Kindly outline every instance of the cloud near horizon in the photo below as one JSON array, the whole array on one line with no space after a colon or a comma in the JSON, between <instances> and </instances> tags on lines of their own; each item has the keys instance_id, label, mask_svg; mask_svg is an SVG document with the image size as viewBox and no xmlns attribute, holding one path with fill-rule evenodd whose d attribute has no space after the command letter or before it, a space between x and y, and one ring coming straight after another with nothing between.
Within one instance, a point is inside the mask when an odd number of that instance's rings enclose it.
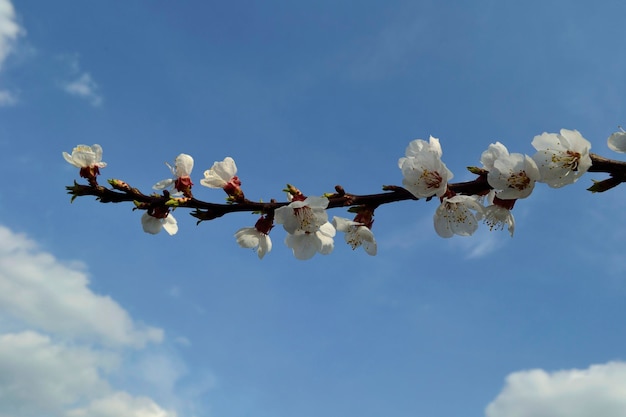
<instances>
[{"instance_id":1,"label":"cloud near horizon","mask_svg":"<svg viewBox=\"0 0 626 417\"><path fill-rule=\"evenodd\" d=\"M537 369L515 372L508 376L504 387L498 396L486 407L486 417L588 417L592 416L611 417L624 417L626 408L626 362L615 361L591 366L585 369L574 369L549 372L541 369Z\"/></svg>"},{"instance_id":2,"label":"cloud near horizon","mask_svg":"<svg viewBox=\"0 0 626 417\"><path fill-rule=\"evenodd\" d=\"M61 263L52 255L39 249L34 241L5 227L0 225L0 417L34 417L42 415L61 417L95 416L100 417L176 417L176 412L167 410L147 396L136 396L112 386L109 377L122 375L132 364L127 363L129 355L141 360L144 356L151 358L155 354L144 350L163 341L163 329L137 324L123 308L112 299L92 292L83 266L79 263L69 264ZM172 390L180 374L175 374L165 386ZM156 368L170 366L166 358ZM165 382L157 381L159 391ZM167 373L163 378L172 376Z\"/></svg>"},{"instance_id":3,"label":"cloud near horizon","mask_svg":"<svg viewBox=\"0 0 626 417\"><path fill-rule=\"evenodd\" d=\"M125 346L142 348L149 343L160 343L163 339L163 330L135 323L126 311L117 303L109 297L93 293L88 287L89 282L86 273L76 265L72 267L63 265L50 254L38 250L35 243L24 236L14 233L6 227L0 226L0 311L22 321L32 328L80 340L95 341L107 346Z\"/></svg>"}]
</instances>

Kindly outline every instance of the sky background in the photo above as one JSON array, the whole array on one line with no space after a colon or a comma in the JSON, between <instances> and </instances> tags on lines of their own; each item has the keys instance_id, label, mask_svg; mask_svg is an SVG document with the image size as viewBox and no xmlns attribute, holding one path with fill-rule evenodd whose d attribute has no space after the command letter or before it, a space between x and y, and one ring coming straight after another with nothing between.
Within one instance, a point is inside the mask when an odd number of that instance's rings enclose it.
<instances>
[{"instance_id":1,"label":"sky background","mask_svg":"<svg viewBox=\"0 0 626 417\"><path fill-rule=\"evenodd\" d=\"M207 201L224 203L225 193L199 186L203 171L228 155L235 159L247 198L284 200L284 185L291 182L309 196L332 192L336 183L355 194L378 193L384 184L402 184L397 162L412 139L440 137L444 161L460 182L474 178L464 167L477 164L488 145L499 140L512 152L533 154L532 138L542 133L577 128L592 144L592 151L613 158L605 139L626 121L626 64L623 1L341 1L79 1L0 0L0 165L6 185L0 196L0 417L382 417L556 417L626 417L626 228L626 200L622 186L597 196L584 190L603 174L586 174L578 183L556 190L539 183L531 196L515 205L516 236L482 227L470 238L439 239L431 223L437 201L400 202L378 208L373 229L379 246L375 258L349 248L338 234L333 254L298 262L283 243L285 233L279 225L271 232L274 248L263 260L236 245L234 231L254 224L257 217L243 212L199 225L182 209L175 212L181 230L174 236L145 234L131 204L103 205L86 196L71 203L64 187L81 178L60 154L79 144L100 144L104 148L102 179L119 178L149 193L151 185L171 175L165 164L183 152L194 156L194 196ZM345 210L333 209L328 215L349 217Z\"/></svg>"}]
</instances>

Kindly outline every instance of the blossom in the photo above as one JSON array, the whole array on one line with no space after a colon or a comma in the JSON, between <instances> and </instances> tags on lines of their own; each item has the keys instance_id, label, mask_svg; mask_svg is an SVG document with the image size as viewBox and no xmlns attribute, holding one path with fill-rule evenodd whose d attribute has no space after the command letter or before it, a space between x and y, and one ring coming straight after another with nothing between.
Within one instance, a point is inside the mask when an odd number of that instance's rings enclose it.
<instances>
[{"instance_id":1,"label":"blossom","mask_svg":"<svg viewBox=\"0 0 626 417\"><path fill-rule=\"evenodd\" d=\"M496 195L501 199L516 199L528 197L534 188L535 182L540 179L540 174L537 166L533 159L526 155L517 153L509 154L507 148L499 142L494 143L496 144L491 144L487 150L481 155L481 162L488 171L487 180L490 186L497 190Z\"/></svg>"},{"instance_id":2,"label":"blossom","mask_svg":"<svg viewBox=\"0 0 626 417\"><path fill-rule=\"evenodd\" d=\"M495 197L495 192L491 191L487 196L489 204L484 210L484 223L488 225L490 230L496 229L499 230L503 230L504 226L507 226L509 232L512 238L513 237L515 226L515 221L511 210L514 204L515 200L501 200L497 197Z\"/></svg>"},{"instance_id":3,"label":"blossom","mask_svg":"<svg viewBox=\"0 0 626 417\"><path fill-rule=\"evenodd\" d=\"M501 157L504 157L509 155L508 149L501 142L497 142L489 145L488 149L482 153L480 160L484 168L489 171L493 169L495 160Z\"/></svg>"},{"instance_id":4,"label":"blossom","mask_svg":"<svg viewBox=\"0 0 626 417\"><path fill-rule=\"evenodd\" d=\"M239 229L234 235L240 247L247 248L254 248L259 258L261 259L272 250L272 243L269 234L269 230L273 227L271 218L262 216L257 222L254 227L247 227Z\"/></svg>"},{"instance_id":5,"label":"blossom","mask_svg":"<svg viewBox=\"0 0 626 417\"><path fill-rule=\"evenodd\" d=\"M204 178L200 180L201 185L211 188L222 188L231 197L238 199L243 199L243 193L240 187L242 183L236 175L237 169L235 162L232 157L227 157L221 162L216 161L209 170L204 171Z\"/></svg>"},{"instance_id":6,"label":"blossom","mask_svg":"<svg viewBox=\"0 0 626 417\"><path fill-rule=\"evenodd\" d=\"M153 186L153 189L157 190L161 190L169 188L173 188L178 191L174 195L179 194L183 194L188 197L191 197L191 187L193 184L190 179L190 175L193 168L194 162L193 158L189 155L181 153L181 154L177 156L173 168L168 162L166 164L174 176L173 178L160 181Z\"/></svg>"},{"instance_id":7,"label":"blossom","mask_svg":"<svg viewBox=\"0 0 626 417\"><path fill-rule=\"evenodd\" d=\"M452 197L443 197L441 205L437 208L433 219L436 232L442 237L447 238L451 237L455 234L462 236L470 236L478 229L478 220L482 218L484 207L478 202L476 197L464 195L456 195ZM474 210L476 214L472 213Z\"/></svg>"},{"instance_id":8,"label":"blossom","mask_svg":"<svg viewBox=\"0 0 626 417\"><path fill-rule=\"evenodd\" d=\"M152 234L158 234L163 228L169 235L173 235L177 233L178 229L177 221L172 214L168 212L164 214L164 217L154 217L160 214L149 214L149 212L144 212L141 218L141 221L144 232Z\"/></svg>"},{"instance_id":9,"label":"blossom","mask_svg":"<svg viewBox=\"0 0 626 417\"><path fill-rule=\"evenodd\" d=\"M260 260L265 256L264 255L270 252L272 247L270 236L259 231L254 227L246 227L238 230L235 234L236 240L240 247L247 248L254 248Z\"/></svg>"},{"instance_id":10,"label":"blossom","mask_svg":"<svg viewBox=\"0 0 626 417\"><path fill-rule=\"evenodd\" d=\"M591 167L592 163L589 153L591 145L577 130L560 129L560 134L552 133L544 133L534 138L532 144L537 151L532 157L539 169L541 177L540 181L546 183L553 188L558 188L575 182Z\"/></svg>"},{"instance_id":11,"label":"blossom","mask_svg":"<svg viewBox=\"0 0 626 417\"><path fill-rule=\"evenodd\" d=\"M398 165L403 174L403 186L417 198L424 198L436 195L441 197L446 191L448 181L453 178L453 174L441 160L442 150L438 139L431 136L429 142L419 139L412 141L408 146L405 153L407 157L399 158Z\"/></svg>"},{"instance_id":12,"label":"blossom","mask_svg":"<svg viewBox=\"0 0 626 417\"><path fill-rule=\"evenodd\" d=\"M61 153L65 160L72 165L80 169L79 175L83 178L87 178L92 187L97 185L96 177L100 174L99 168L104 168L107 164L102 161L102 146L95 144L91 146L85 145L79 145L73 148L71 155L66 152Z\"/></svg>"},{"instance_id":13,"label":"blossom","mask_svg":"<svg viewBox=\"0 0 626 417\"><path fill-rule=\"evenodd\" d=\"M345 233L345 241L351 246L353 250L361 246L363 247L367 254L374 256L377 252L377 245L372 232L368 227L361 223L344 218L334 216L332 222L332 223L336 230L340 231Z\"/></svg>"},{"instance_id":14,"label":"blossom","mask_svg":"<svg viewBox=\"0 0 626 417\"><path fill-rule=\"evenodd\" d=\"M95 144L91 146L85 145L79 145L73 148L71 155L66 152L62 153L65 160L69 163L78 168L91 168L89 167L101 168L106 167L106 163L101 161L103 151L101 145Z\"/></svg>"},{"instance_id":15,"label":"blossom","mask_svg":"<svg viewBox=\"0 0 626 417\"><path fill-rule=\"evenodd\" d=\"M624 153L626 152L626 132L620 126L620 131L611 134L607 140L608 147L615 152Z\"/></svg>"},{"instance_id":16,"label":"blossom","mask_svg":"<svg viewBox=\"0 0 626 417\"><path fill-rule=\"evenodd\" d=\"M334 238L336 231L332 224L328 222L328 216L326 211L329 201L326 197L308 197L303 200L299 199L292 201L289 205L281 207L275 210L275 222L283 225L283 227L288 234L285 240L286 245L292 249L295 257L299 259L304 260L311 258L317 252L324 254L330 254L334 248Z\"/></svg>"}]
</instances>

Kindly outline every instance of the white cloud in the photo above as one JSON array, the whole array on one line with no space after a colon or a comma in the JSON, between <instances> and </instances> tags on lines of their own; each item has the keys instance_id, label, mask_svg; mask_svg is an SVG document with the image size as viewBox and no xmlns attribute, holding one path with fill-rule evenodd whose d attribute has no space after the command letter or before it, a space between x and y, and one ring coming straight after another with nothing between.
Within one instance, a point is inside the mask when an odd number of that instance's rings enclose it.
<instances>
[{"instance_id":1,"label":"white cloud","mask_svg":"<svg viewBox=\"0 0 626 417\"><path fill-rule=\"evenodd\" d=\"M84 398L89 398L109 388L107 384L99 375L99 368L109 368L114 362L111 357L85 348L55 344L48 336L30 331L0 335L0 411L16 416L37 415L42 411L58 413L65 406Z\"/></svg>"},{"instance_id":2,"label":"white cloud","mask_svg":"<svg viewBox=\"0 0 626 417\"><path fill-rule=\"evenodd\" d=\"M99 86L90 73L82 70L79 60L79 56L76 54L59 56L58 58L67 69L68 74L65 81L60 82L60 88L68 94L88 101L92 106L97 107L103 103L103 99L99 91Z\"/></svg>"},{"instance_id":3,"label":"white cloud","mask_svg":"<svg viewBox=\"0 0 626 417\"><path fill-rule=\"evenodd\" d=\"M65 415L68 417L167 417L176 417L176 413L172 411L168 411L162 408L151 399L146 397L133 397L124 392L118 392L109 396L94 401L86 407L72 410Z\"/></svg>"},{"instance_id":4,"label":"white cloud","mask_svg":"<svg viewBox=\"0 0 626 417\"><path fill-rule=\"evenodd\" d=\"M93 106L100 106L102 103L102 98L98 93L98 86L89 73L84 72L72 81L68 82L63 85L63 89L69 94L88 100Z\"/></svg>"},{"instance_id":5,"label":"white cloud","mask_svg":"<svg viewBox=\"0 0 626 417\"><path fill-rule=\"evenodd\" d=\"M176 412L167 410L144 393L157 393L161 401L187 406L187 401L179 401L174 393L176 383L187 368L176 356L156 355L150 351L139 350L150 342L160 342L164 336L161 329L138 326L121 306L110 298L95 294L89 288L84 268L81 263L62 264L51 255L39 249L34 241L0 225L0 417L38 417L43 415L58 417L176 417ZM135 396L112 385L112 381L123 381L128 378L144 381L141 390L142 396ZM156 369L149 368L148 363L156 358ZM151 383L150 378L157 378L156 383ZM125 374L132 369L132 375Z\"/></svg>"},{"instance_id":6,"label":"white cloud","mask_svg":"<svg viewBox=\"0 0 626 417\"><path fill-rule=\"evenodd\" d=\"M24 31L16 21L16 17L15 10L10 0L0 0L0 70L6 58L11 52L14 46L14 43L18 36L24 33Z\"/></svg>"},{"instance_id":7,"label":"white cloud","mask_svg":"<svg viewBox=\"0 0 626 417\"><path fill-rule=\"evenodd\" d=\"M606 364L593 365L586 369L563 370L550 373L540 369L511 373L506 379L506 385L498 396L486 407L486 417L587 417L591 416L614 417L624 417L626 408L626 362L610 362Z\"/></svg>"},{"instance_id":8,"label":"white cloud","mask_svg":"<svg viewBox=\"0 0 626 417\"><path fill-rule=\"evenodd\" d=\"M0 312L3 311L35 328L58 335L77 339L92 340L111 346L131 346L139 348L151 342L160 342L163 338L163 330L137 324L121 306L109 297L93 293L88 287L88 278L84 271L74 266L63 265L50 254L37 249L36 244L22 235L15 234L7 228L0 226Z\"/></svg>"},{"instance_id":9,"label":"white cloud","mask_svg":"<svg viewBox=\"0 0 626 417\"><path fill-rule=\"evenodd\" d=\"M0 70L1 70L5 61L11 52L14 50L15 42L19 36L25 33L24 29L17 23L15 10L10 0L0 0ZM17 99L14 94L6 90L0 90L0 107L6 107L11 106L17 103Z\"/></svg>"}]
</instances>

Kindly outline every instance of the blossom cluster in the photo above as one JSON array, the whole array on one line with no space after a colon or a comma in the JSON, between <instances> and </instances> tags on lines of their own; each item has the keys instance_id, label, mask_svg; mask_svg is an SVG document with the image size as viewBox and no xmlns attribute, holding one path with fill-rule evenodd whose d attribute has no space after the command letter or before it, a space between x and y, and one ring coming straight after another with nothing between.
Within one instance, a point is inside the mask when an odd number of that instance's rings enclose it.
<instances>
[{"instance_id":1,"label":"blossom cluster","mask_svg":"<svg viewBox=\"0 0 626 417\"><path fill-rule=\"evenodd\" d=\"M336 231L344 232L346 241L353 249L362 246L368 254L375 255L377 248L375 239L371 231L373 210L365 223L358 220L367 217L368 211L365 207L353 220L336 217L329 223L326 209L329 202L327 197L306 197L294 187L288 185L287 192L291 202L261 215L253 227L245 227L236 231L234 235L238 244L244 248L252 248L261 260L273 248L269 234L275 223L281 224L287 233L285 244L292 249L295 258L304 260L313 257L316 253L328 254L333 251ZM193 158L187 154L180 154L175 159L173 166L166 163L173 177L156 182L152 188L171 198L166 204L157 205L135 202L136 208L145 210L141 218L142 229L147 233L156 234L163 230L172 236L178 232L178 224L172 212L177 206L177 201L194 198L191 191L193 184L190 177L194 164ZM205 187L225 190L228 203L247 202L241 187L241 181L237 176L237 167L233 158L227 157L222 161L216 161L210 169L206 170L200 184ZM97 186L96 176L99 175L99 168L107 166L102 160L102 148L98 145L77 145L71 155L63 151L64 158L74 166L80 168L80 175L88 178L91 186ZM113 181L119 189L121 181Z\"/></svg>"},{"instance_id":2,"label":"blossom cluster","mask_svg":"<svg viewBox=\"0 0 626 417\"><path fill-rule=\"evenodd\" d=\"M439 199L433 218L435 232L441 237L468 236L474 234L482 221L492 230L507 229L512 237L516 228L512 211L517 200L529 198L537 183L544 183L553 188L559 188L577 181L593 165L590 153L591 144L576 130L561 129L559 133L542 133L531 140L536 152L531 156L519 153L512 153L500 142L491 143L480 157L481 167L468 167L485 187L469 191L450 183L454 175L442 160L443 153L439 139L431 136L428 141L417 139L410 142L398 163L402 176L403 189L416 199ZM284 242L297 259L309 259L318 253L325 255L333 252L335 235L338 231L344 233L346 243L353 249L362 247L368 255L376 255L377 245L372 230L374 212L378 204L346 204L355 215L353 219L334 217L329 221L328 211L330 194L319 196L306 196L291 184L286 187L288 202L257 205L260 216L254 226L241 228L233 234L240 247L253 249L261 259L273 249L270 233L276 223L282 226L286 234ZM188 202L200 202L193 197L191 175L195 160L189 155L182 153L175 158L173 165L166 163L172 177L157 182L152 188L162 193L135 202L135 209L144 210L140 223L145 233L156 234L163 230L172 236L178 232L178 224L172 213L177 207L199 207ZM229 205L251 203L244 195L234 159L228 156L206 170L199 184L205 187L225 190ZM107 165L102 159L102 148L98 145L77 145L70 154L63 152L64 159L77 168L93 189L102 190L97 181L99 170ZM626 152L626 131L621 129L608 138L608 147L617 152ZM108 180L115 190L129 193L131 188L120 180Z\"/></svg>"},{"instance_id":3,"label":"blossom cluster","mask_svg":"<svg viewBox=\"0 0 626 417\"><path fill-rule=\"evenodd\" d=\"M558 188L574 182L591 167L592 163L589 153L591 145L578 131L563 129L558 133L544 133L534 138L531 145L537 150L533 156L510 152L501 142L492 143L482 154L480 160L483 166L474 170L485 173L490 189L485 195L471 195L457 194L448 187L448 181L453 175L442 161L442 151L438 139L431 137L429 142L419 139L412 141L406 149L406 156L399 159L398 163L404 177L403 186L417 198L439 197L441 203L434 213L434 226L437 233L442 237L448 238L454 235L467 236L472 235L478 228L478 224L481 220L489 226L490 230L507 228L512 237L515 229L515 222L511 210L517 200L526 198L532 193L536 182L543 182L554 188Z\"/></svg>"}]
</instances>

